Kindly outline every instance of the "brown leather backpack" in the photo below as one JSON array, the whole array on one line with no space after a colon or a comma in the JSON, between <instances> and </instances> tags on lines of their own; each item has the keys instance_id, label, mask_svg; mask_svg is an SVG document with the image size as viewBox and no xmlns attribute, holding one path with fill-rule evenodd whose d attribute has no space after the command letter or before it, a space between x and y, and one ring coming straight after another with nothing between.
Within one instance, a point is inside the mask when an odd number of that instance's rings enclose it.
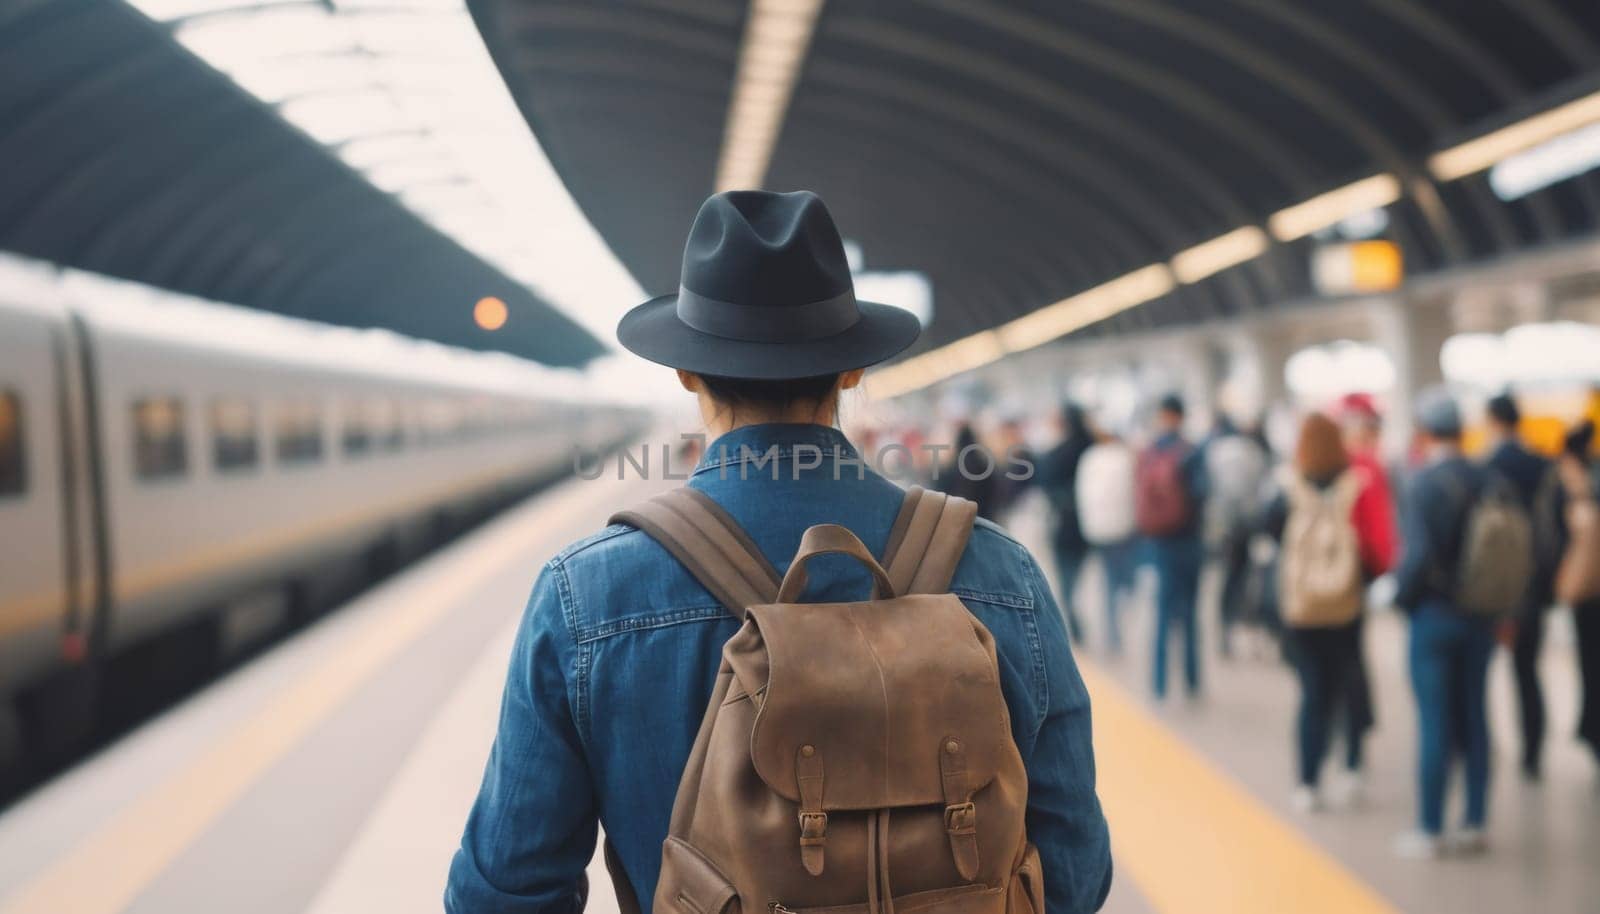
<instances>
[{"instance_id":1,"label":"brown leather backpack","mask_svg":"<svg viewBox=\"0 0 1600 914\"><path fill-rule=\"evenodd\" d=\"M1044 895L1038 853L1025 839L1026 773L1011 734L992 635L947 588L971 531L975 503L913 487L894 526L882 565L849 530L829 523L808 528L787 574L781 577L732 518L704 494L682 487L611 519L638 527L665 547L744 624L726 644L715 686L676 796L653 906L656 914L743 914L825 911L829 914L1044 914ZM850 603L801 604L807 561L822 553L851 555L874 575L874 599ZM608 847L608 859L623 911L639 911L637 899Z\"/></svg>"}]
</instances>

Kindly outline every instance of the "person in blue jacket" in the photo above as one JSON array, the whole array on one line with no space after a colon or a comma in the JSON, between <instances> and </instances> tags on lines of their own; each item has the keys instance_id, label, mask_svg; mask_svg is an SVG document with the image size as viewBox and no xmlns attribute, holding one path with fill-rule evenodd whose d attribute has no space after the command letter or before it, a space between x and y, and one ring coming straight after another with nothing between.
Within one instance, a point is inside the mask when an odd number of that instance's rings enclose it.
<instances>
[{"instance_id":1,"label":"person in blue jacket","mask_svg":"<svg viewBox=\"0 0 1600 914\"><path fill-rule=\"evenodd\" d=\"M602 826L614 853L615 869L647 912L655 893L674 796L713 685L721 650L739 624L662 546L631 526L613 525L564 549L543 566L524 614L505 687L498 734L448 878L443 905L452 914L579 911L586 900L584 875ZM727 510L779 570L787 566L808 526L843 524L881 556L904 492L871 469L836 427L839 395L860 383L863 367L894 355L917 336L918 320L899 309L855 300L840 239L826 210L815 195L740 191L710 197L691 229L680 292L648 302L625 316L617 334L624 347L678 369L678 381L697 401L712 441L687 483ZM1112 871L1107 825L1096 794L1089 700L1054 600L1032 555L998 527L980 519L954 576L952 590L993 634L1011 727L1028 773L1027 832L1040 851L1050 914L1095 911L1107 897ZM853 564L814 562L810 590L820 600L863 599L870 583Z\"/></svg>"},{"instance_id":2,"label":"person in blue jacket","mask_svg":"<svg viewBox=\"0 0 1600 914\"><path fill-rule=\"evenodd\" d=\"M1486 471L1462 455L1462 419L1457 403L1445 390L1429 390L1418 397L1417 416L1424 464L1405 491L1401 512L1403 552L1396 573L1395 604L1409 615L1408 665L1418 714L1419 742L1417 775L1418 805L1416 828L1395 837L1394 852L1404 858L1434 858L1446 850L1477 852L1485 848L1490 752L1486 702L1487 670L1496 640L1493 619L1469 614L1456 605L1453 586L1462 559L1464 533L1472 509L1488 481ZM1451 766L1458 754L1464 763L1465 808L1461 828L1447 839L1444 830L1445 804Z\"/></svg>"},{"instance_id":3,"label":"person in blue jacket","mask_svg":"<svg viewBox=\"0 0 1600 914\"><path fill-rule=\"evenodd\" d=\"M1152 693L1159 699L1166 696L1168 675L1167 645L1172 628L1181 628L1184 682L1188 698L1195 699L1202 694L1198 622L1199 587L1205 553L1201 538L1202 513L1208 485L1203 448L1194 447L1183 435L1185 403L1177 394L1167 394L1160 399L1155 418L1155 438L1141 456L1136 485L1137 514L1148 560L1156 572L1157 585L1152 667ZM1152 503L1152 487L1161 480L1144 468L1158 464L1165 457L1175 463L1176 502L1167 501L1159 511L1146 507Z\"/></svg>"}]
</instances>

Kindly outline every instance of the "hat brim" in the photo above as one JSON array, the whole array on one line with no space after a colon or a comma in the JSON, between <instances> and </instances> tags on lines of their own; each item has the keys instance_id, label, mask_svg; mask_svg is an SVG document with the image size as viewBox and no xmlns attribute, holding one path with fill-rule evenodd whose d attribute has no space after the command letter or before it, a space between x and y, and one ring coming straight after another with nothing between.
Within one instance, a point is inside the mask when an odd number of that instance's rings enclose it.
<instances>
[{"instance_id":1,"label":"hat brim","mask_svg":"<svg viewBox=\"0 0 1600 914\"><path fill-rule=\"evenodd\" d=\"M904 309L874 302L858 301L861 319L843 332L819 339L779 342L750 342L716 336L698 331L679 320L676 311L676 293L654 298L625 313L617 328L617 340L628 350L652 362L704 375L765 380L784 380L830 374L866 367L887 360L910 346L921 332L918 318Z\"/></svg>"}]
</instances>

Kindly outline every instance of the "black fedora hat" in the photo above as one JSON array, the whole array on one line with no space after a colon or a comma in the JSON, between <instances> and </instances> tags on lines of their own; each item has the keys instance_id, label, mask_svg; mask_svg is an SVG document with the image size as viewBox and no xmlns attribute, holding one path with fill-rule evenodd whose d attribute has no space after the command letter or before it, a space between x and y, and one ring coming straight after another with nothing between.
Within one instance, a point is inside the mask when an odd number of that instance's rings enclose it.
<instances>
[{"instance_id":1,"label":"black fedora hat","mask_svg":"<svg viewBox=\"0 0 1600 914\"><path fill-rule=\"evenodd\" d=\"M811 192L732 191L711 196L700 208L685 245L679 291L650 300L626 313L616 329L619 342L627 349L651 361L700 374L741 378L777 380L823 375L864 367L887 359L910 346L921 330L913 314L889 305L857 300L839 233L821 199Z\"/></svg>"}]
</instances>

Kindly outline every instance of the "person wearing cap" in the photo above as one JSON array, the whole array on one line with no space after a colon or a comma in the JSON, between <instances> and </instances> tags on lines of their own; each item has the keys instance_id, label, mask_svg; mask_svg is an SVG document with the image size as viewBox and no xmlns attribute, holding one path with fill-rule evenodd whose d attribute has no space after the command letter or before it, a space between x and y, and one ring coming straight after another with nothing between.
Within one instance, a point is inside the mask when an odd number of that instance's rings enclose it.
<instances>
[{"instance_id":1,"label":"person wearing cap","mask_svg":"<svg viewBox=\"0 0 1600 914\"><path fill-rule=\"evenodd\" d=\"M714 684L723 646L740 624L665 548L637 528L616 523L571 545L544 564L521 620L504 693L498 732L444 892L447 912L574 912L585 905L585 875L602 825L620 898L639 899L647 911L655 894L675 795ZM856 299L839 232L821 200L813 194L734 191L710 197L688 232L679 290L642 304L622 317L617 338L631 352L670 368L699 408L710 442L686 483L732 517L778 569L796 554L804 530L821 523L842 524L882 556L905 493L871 469L837 427L840 393L860 385L865 367L893 357L916 341L920 322L905 310ZM1053 597L1030 553L993 523L978 520L950 586L992 635L1011 728L1028 775L1027 832L1040 853L1048 910L1055 914L1095 911L1106 899L1112 872L1107 825L1096 794L1089 700ZM864 599L869 583L854 563L814 562L807 594L825 602Z\"/></svg>"},{"instance_id":2,"label":"person wearing cap","mask_svg":"<svg viewBox=\"0 0 1600 914\"><path fill-rule=\"evenodd\" d=\"M1400 550L1395 490L1381 453L1382 415L1374 398L1366 392L1353 392L1340 399L1334 413L1340 423L1351 468L1364 482L1353 509L1352 520L1357 530L1363 574L1366 579L1374 580L1393 570ZM1355 717L1354 731L1365 735L1376 723L1370 677L1364 652L1357 652L1353 674L1346 683L1350 693L1347 706ZM1365 613L1357 619L1356 643L1364 644L1366 617ZM1360 784L1364 776L1358 766L1348 772L1354 784Z\"/></svg>"},{"instance_id":3,"label":"person wearing cap","mask_svg":"<svg viewBox=\"0 0 1600 914\"><path fill-rule=\"evenodd\" d=\"M1341 399L1335 412L1344 432L1344 443L1351 463L1370 483L1363 491L1356 504L1354 518L1361 535L1363 567L1373 576L1381 575L1393 569L1399 550L1394 491L1381 454L1382 417L1371 394L1350 393Z\"/></svg>"},{"instance_id":4,"label":"person wearing cap","mask_svg":"<svg viewBox=\"0 0 1600 914\"><path fill-rule=\"evenodd\" d=\"M1407 488L1401 513L1403 551L1396 573L1396 605L1409 615L1408 664L1416 703L1419 732L1418 814L1415 828L1396 837L1393 847L1398 856L1414 859L1435 858L1448 849L1466 853L1484 850L1489 779L1490 749L1485 695L1488 667L1495 643L1494 621L1485 616L1469 615L1454 604L1453 586L1464 546L1463 538L1471 510L1489 480L1486 472L1463 456L1461 412L1452 395L1436 388L1418 396L1416 421L1423 464ZM1451 765L1457 752L1464 758L1465 811L1461 829L1445 838L1444 812Z\"/></svg>"},{"instance_id":5,"label":"person wearing cap","mask_svg":"<svg viewBox=\"0 0 1600 914\"><path fill-rule=\"evenodd\" d=\"M1525 603L1514 619L1513 657L1522 741L1521 767L1525 778L1532 780L1539 778L1546 717L1544 698L1536 667L1545 636L1545 609L1553 600L1552 586L1558 550L1535 548L1534 571ZM1510 483L1530 518L1555 517L1555 510L1539 503L1555 497L1551 463L1528 449L1517 437L1521 417L1517 402L1508 391L1492 397L1486 405L1486 436L1485 465L1489 470ZM1551 537L1536 538L1535 543L1551 543Z\"/></svg>"}]
</instances>

